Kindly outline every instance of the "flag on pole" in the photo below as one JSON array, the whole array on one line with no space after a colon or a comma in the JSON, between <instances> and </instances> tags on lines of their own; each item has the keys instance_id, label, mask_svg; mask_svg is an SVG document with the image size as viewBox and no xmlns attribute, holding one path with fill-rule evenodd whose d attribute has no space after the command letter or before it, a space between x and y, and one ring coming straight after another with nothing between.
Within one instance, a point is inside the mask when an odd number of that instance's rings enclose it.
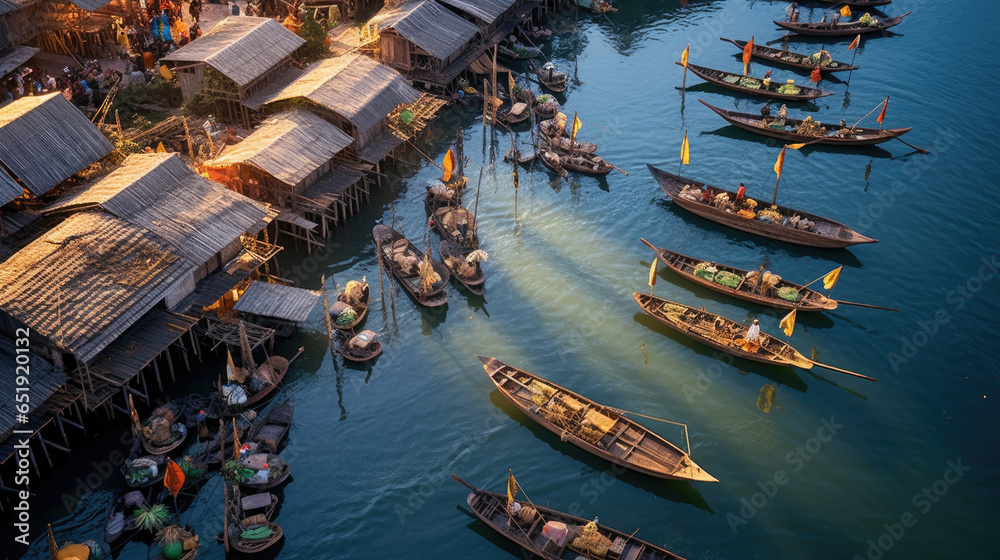
<instances>
[{"instance_id":1,"label":"flag on pole","mask_svg":"<svg viewBox=\"0 0 1000 560\"><path fill-rule=\"evenodd\" d=\"M853 15L850 9L849 5L845 5L845 6L841 8L839 12L842 17L849 18Z\"/></svg>"},{"instance_id":2,"label":"flag on pole","mask_svg":"<svg viewBox=\"0 0 1000 560\"><path fill-rule=\"evenodd\" d=\"M452 173L456 166L456 157L452 149L449 149L446 153L444 157L443 164L443 180L446 182L450 180Z\"/></svg>"},{"instance_id":3,"label":"flag on pole","mask_svg":"<svg viewBox=\"0 0 1000 560\"><path fill-rule=\"evenodd\" d=\"M227 344L227 362L226 366L227 376L227 380L231 382L236 379L236 375L235 366Z\"/></svg>"},{"instance_id":4,"label":"flag on pole","mask_svg":"<svg viewBox=\"0 0 1000 560\"><path fill-rule=\"evenodd\" d=\"M843 266L841 266L827 274L823 279L823 284L825 289L829 290L834 288L839 278Z\"/></svg>"},{"instance_id":5,"label":"flag on pole","mask_svg":"<svg viewBox=\"0 0 1000 560\"><path fill-rule=\"evenodd\" d=\"M686 128L681 148L680 155L681 164L689 164L689 155L690 157L689 149L689 145L687 133Z\"/></svg>"},{"instance_id":6,"label":"flag on pole","mask_svg":"<svg viewBox=\"0 0 1000 560\"><path fill-rule=\"evenodd\" d=\"M166 153L166 150L162 142L159 142L156 149L156 153Z\"/></svg>"},{"instance_id":7,"label":"flag on pole","mask_svg":"<svg viewBox=\"0 0 1000 560\"><path fill-rule=\"evenodd\" d=\"M821 71L820 66L816 66L811 73L810 78L811 81L818 84L822 79Z\"/></svg>"},{"instance_id":8,"label":"flag on pole","mask_svg":"<svg viewBox=\"0 0 1000 560\"><path fill-rule=\"evenodd\" d=\"M176 498L185 481L185 475L182 469L173 459L168 457L167 462L166 471L164 477L164 486L173 497Z\"/></svg>"},{"instance_id":9,"label":"flag on pole","mask_svg":"<svg viewBox=\"0 0 1000 560\"><path fill-rule=\"evenodd\" d=\"M509 470L509 474L507 488L507 506L508 512L512 506L514 502L517 491L517 484L511 470Z\"/></svg>"},{"instance_id":10,"label":"flag on pole","mask_svg":"<svg viewBox=\"0 0 1000 560\"><path fill-rule=\"evenodd\" d=\"M651 288L655 285L656 281L657 270L658 262L657 258L654 258L650 266L648 283Z\"/></svg>"},{"instance_id":11,"label":"flag on pole","mask_svg":"<svg viewBox=\"0 0 1000 560\"><path fill-rule=\"evenodd\" d=\"M777 175L777 179L780 180L785 154L786 149L787 148L783 147L777 159L773 169Z\"/></svg>"},{"instance_id":12,"label":"flag on pole","mask_svg":"<svg viewBox=\"0 0 1000 560\"><path fill-rule=\"evenodd\" d=\"M885 117L889 99L888 95L883 105L882 111L876 120L880 125L881 126L883 122Z\"/></svg>"},{"instance_id":13,"label":"flag on pole","mask_svg":"<svg viewBox=\"0 0 1000 560\"><path fill-rule=\"evenodd\" d=\"M860 43L861 38L861 34L858 34L854 40L851 43L847 49L852 50L858 47Z\"/></svg>"},{"instance_id":14,"label":"flag on pole","mask_svg":"<svg viewBox=\"0 0 1000 560\"><path fill-rule=\"evenodd\" d=\"M684 68L687 68L688 64L689 53L690 47L690 43L687 43L687 45L682 53L681 58L681 63Z\"/></svg>"},{"instance_id":15,"label":"flag on pole","mask_svg":"<svg viewBox=\"0 0 1000 560\"><path fill-rule=\"evenodd\" d=\"M513 104L514 97L514 93L516 86L512 70L508 72L509 82L509 94Z\"/></svg>"},{"instance_id":16,"label":"flag on pole","mask_svg":"<svg viewBox=\"0 0 1000 560\"><path fill-rule=\"evenodd\" d=\"M748 70L748 66L750 62L753 49L754 45L754 38L752 35L751 39L743 49L743 54L742 58L744 67L743 70L743 75L747 75Z\"/></svg>"},{"instance_id":17,"label":"flag on pole","mask_svg":"<svg viewBox=\"0 0 1000 560\"><path fill-rule=\"evenodd\" d=\"M784 146L787 148L791 148L789 149L797 150L805 146L805 143L795 143L793 144L788 144Z\"/></svg>"},{"instance_id":18,"label":"flag on pole","mask_svg":"<svg viewBox=\"0 0 1000 560\"><path fill-rule=\"evenodd\" d=\"M796 310L794 309L784 317L780 322L779 326L783 329L785 334L790 337L792 334L794 329L796 314Z\"/></svg>"},{"instance_id":19,"label":"flag on pole","mask_svg":"<svg viewBox=\"0 0 1000 560\"><path fill-rule=\"evenodd\" d=\"M574 119L572 127L571 138L574 142L576 136L578 132L582 127L582 123L578 117L576 110L574 113Z\"/></svg>"}]
</instances>

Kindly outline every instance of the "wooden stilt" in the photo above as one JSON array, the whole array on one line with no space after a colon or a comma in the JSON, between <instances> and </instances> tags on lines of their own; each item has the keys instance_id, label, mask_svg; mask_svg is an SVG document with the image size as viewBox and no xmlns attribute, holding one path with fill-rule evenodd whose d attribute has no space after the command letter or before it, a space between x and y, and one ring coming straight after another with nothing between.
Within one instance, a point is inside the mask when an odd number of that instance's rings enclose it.
<instances>
[{"instance_id":1,"label":"wooden stilt","mask_svg":"<svg viewBox=\"0 0 1000 560\"><path fill-rule=\"evenodd\" d=\"M158 388L161 393L163 392L163 386L161 377L158 368L154 367L154 372ZM155 367L156 361L156 357L154 357L153 363ZM143 385L145 389L145 382L143 379ZM142 373L140 370L140 376Z\"/></svg>"},{"instance_id":2,"label":"wooden stilt","mask_svg":"<svg viewBox=\"0 0 1000 560\"><path fill-rule=\"evenodd\" d=\"M164 352L166 359L168 369L172 382L176 381L175 373L169 345Z\"/></svg>"}]
</instances>

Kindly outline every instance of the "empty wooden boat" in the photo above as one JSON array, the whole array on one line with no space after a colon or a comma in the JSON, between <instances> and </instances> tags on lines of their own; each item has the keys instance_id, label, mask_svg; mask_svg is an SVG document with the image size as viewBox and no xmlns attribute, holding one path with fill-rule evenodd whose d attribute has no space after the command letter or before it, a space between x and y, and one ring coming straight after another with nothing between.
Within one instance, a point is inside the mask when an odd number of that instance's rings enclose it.
<instances>
[{"instance_id":1,"label":"empty wooden boat","mask_svg":"<svg viewBox=\"0 0 1000 560\"><path fill-rule=\"evenodd\" d=\"M687 453L641 425L621 415L617 410L594 402L552 382L490 357L478 356L485 370L499 391L525 414L554 433L559 434L561 439L616 464L659 478L705 482L719 482L694 462Z\"/></svg>"}]
</instances>

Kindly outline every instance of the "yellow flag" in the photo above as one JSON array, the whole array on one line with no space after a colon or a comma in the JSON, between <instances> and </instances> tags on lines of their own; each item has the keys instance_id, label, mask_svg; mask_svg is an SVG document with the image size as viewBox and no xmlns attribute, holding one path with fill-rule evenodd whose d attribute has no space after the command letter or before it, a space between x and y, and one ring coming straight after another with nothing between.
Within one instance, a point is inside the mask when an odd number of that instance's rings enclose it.
<instances>
[{"instance_id":1,"label":"yellow flag","mask_svg":"<svg viewBox=\"0 0 1000 560\"><path fill-rule=\"evenodd\" d=\"M235 366L230 352L227 345L227 363L226 367L227 375L227 380L231 381L235 380L236 376L235 371Z\"/></svg>"},{"instance_id":2,"label":"yellow flag","mask_svg":"<svg viewBox=\"0 0 1000 560\"><path fill-rule=\"evenodd\" d=\"M780 322L779 326L783 329L786 336L791 336L793 332L795 323L796 310L794 309L784 317Z\"/></svg>"},{"instance_id":3,"label":"yellow flag","mask_svg":"<svg viewBox=\"0 0 1000 560\"><path fill-rule=\"evenodd\" d=\"M777 175L777 179L780 180L783 164L785 156L785 148L783 147L780 153L774 166L774 170Z\"/></svg>"},{"instance_id":4,"label":"yellow flag","mask_svg":"<svg viewBox=\"0 0 1000 560\"><path fill-rule=\"evenodd\" d=\"M824 288L828 290L833 289L839 279L839 276L843 266L841 266L827 274L823 279Z\"/></svg>"},{"instance_id":5,"label":"yellow flag","mask_svg":"<svg viewBox=\"0 0 1000 560\"><path fill-rule=\"evenodd\" d=\"M582 127L582 123L578 117L576 111L574 113L574 119L572 127L571 137L575 142L575 138L578 132Z\"/></svg>"},{"instance_id":6,"label":"yellow flag","mask_svg":"<svg viewBox=\"0 0 1000 560\"><path fill-rule=\"evenodd\" d=\"M657 272L658 261L655 257L650 266L648 283L651 288L655 285Z\"/></svg>"},{"instance_id":7,"label":"yellow flag","mask_svg":"<svg viewBox=\"0 0 1000 560\"><path fill-rule=\"evenodd\" d=\"M516 481L513 475L511 470L509 470L509 474L507 488L507 507L508 511L509 511L515 500L517 485Z\"/></svg>"},{"instance_id":8,"label":"yellow flag","mask_svg":"<svg viewBox=\"0 0 1000 560\"><path fill-rule=\"evenodd\" d=\"M166 153L165 147L164 146L162 142L160 142L157 147L156 149L156 153Z\"/></svg>"},{"instance_id":9,"label":"yellow flag","mask_svg":"<svg viewBox=\"0 0 1000 560\"><path fill-rule=\"evenodd\" d=\"M514 102L514 93L516 86L512 70L508 72L509 82L509 94L513 104Z\"/></svg>"},{"instance_id":10,"label":"yellow flag","mask_svg":"<svg viewBox=\"0 0 1000 560\"><path fill-rule=\"evenodd\" d=\"M443 162L443 180L446 182L450 180L452 173L455 168L456 164L456 157L452 149L449 149L446 153Z\"/></svg>"},{"instance_id":11,"label":"yellow flag","mask_svg":"<svg viewBox=\"0 0 1000 560\"><path fill-rule=\"evenodd\" d=\"M840 14L842 17L849 18L852 16L852 13L849 6L845 5L844 7L840 9Z\"/></svg>"},{"instance_id":12,"label":"yellow flag","mask_svg":"<svg viewBox=\"0 0 1000 560\"><path fill-rule=\"evenodd\" d=\"M690 47L690 43L686 43L688 44L682 53L681 58L681 63L684 68L687 68L688 64L689 53Z\"/></svg>"},{"instance_id":13,"label":"yellow flag","mask_svg":"<svg viewBox=\"0 0 1000 560\"><path fill-rule=\"evenodd\" d=\"M796 150L797 150L805 146L805 143L794 143L796 144L791 144L785 145L786 148L790 148Z\"/></svg>"},{"instance_id":14,"label":"yellow flag","mask_svg":"<svg viewBox=\"0 0 1000 560\"><path fill-rule=\"evenodd\" d=\"M689 149L689 145L687 133L686 129L680 153L681 163L686 165L689 164L689 155L690 157Z\"/></svg>"}]
</instances>

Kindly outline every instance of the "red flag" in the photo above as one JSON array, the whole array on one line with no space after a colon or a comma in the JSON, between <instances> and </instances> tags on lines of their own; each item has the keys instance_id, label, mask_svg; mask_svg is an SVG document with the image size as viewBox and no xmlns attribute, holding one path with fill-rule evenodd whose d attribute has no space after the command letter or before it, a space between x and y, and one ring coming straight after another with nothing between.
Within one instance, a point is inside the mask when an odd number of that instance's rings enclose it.
<instances>
[{"instance_id":1,"label":"red flag","mask_svg":"<svg viewBox=\"0 0 1000 560\"><path fill-rule=\"evenodd\" d=\"M876 120L881 125L883 122L885 117L888 104L889 97L888 95L883 105L882 111Z\"/></svg>"},{"instance_id":2,"label":"red flag","mask_svg":"<svg viewBox=\"0 0 1000 560\"><path fill-rule=\"evenodd\" d=\"M752 35L751 39L744 48L743 53L742 59L744 65L743 74L746 75L748 70L748 66L750 62L753 49L754 45L754 38Z\"/></svg>"},{"instance_id":3,"label":"red flag","mask_svg":"<svg viewBox=\"0 0 1000 560\"><path fill-rule=\"evenodd\" d=\"M185 474L179 465L172 459L168 457L164 480L164 486L175 499L185 481Z\"/></svg>"},{"instance_id":4,"label":"red flag","mask_svg":"<svg viewBox=\"0 0 1000 560\"><path fill-rule=\"evenodd\" d=\"M860 43L861 35L859 33L849 46L848 49L852 50L858 47Z\"/></svg>"},{"instance_id":5,"label":"red flag","mask_svg":"<svg viewBox=\"0 0 1000 560\"><path fill-rule=\"evenodd\" d=\"M820 66L816 66L811 73L810 78L811 81L818 84L822 79Z\"/></svg>"}]
</instances>

